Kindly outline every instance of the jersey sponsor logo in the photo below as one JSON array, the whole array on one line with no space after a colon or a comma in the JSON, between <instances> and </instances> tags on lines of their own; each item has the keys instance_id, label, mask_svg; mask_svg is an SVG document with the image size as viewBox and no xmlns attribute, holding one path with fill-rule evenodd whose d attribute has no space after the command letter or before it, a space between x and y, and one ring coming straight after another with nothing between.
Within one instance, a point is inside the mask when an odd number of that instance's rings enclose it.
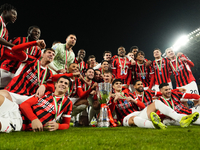
<instances>
[{"instance_id":1,"label":"jersey sponsor logo","mask_svg":"<svg viewBox=\"0 0 200 150\"><path fill-rule=\"evenodd\" d=\"M41 98L41 99L38 100L38 106L42 107L44 110L50 113L53 111L54 111L54 105L50 103L50 102L46 100Z\"/></svg>"},{"instance_id":2,"label":"jersey sponsor logo","mask_svg":"<svg viewBox=\"0 0 200 150\"><path fill-rule=\"evenodd\" d=\"M34 74L33 73L30 68L29 70L28 68L27 72L27 76L26 74L27 81L28 79L31 83L36 84L38 84L37 80L38 82L38 80L36 75Z\"/></svg>"}]
</instances>

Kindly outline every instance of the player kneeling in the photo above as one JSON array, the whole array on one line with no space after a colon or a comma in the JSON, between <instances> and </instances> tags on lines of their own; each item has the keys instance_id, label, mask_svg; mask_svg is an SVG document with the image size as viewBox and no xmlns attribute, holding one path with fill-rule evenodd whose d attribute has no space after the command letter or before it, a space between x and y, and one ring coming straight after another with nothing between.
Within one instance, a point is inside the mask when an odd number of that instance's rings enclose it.
<instances>
[{"instance_id":1,"label":"player kneeling","mask_svg":"<svg viewBox=\"0 0 200 150\"><path fill-rule=\"evenodd\" d=\"M20 105L20 108L22 115L21 117L20 112L18 106L15 102L13 102L2 96L0 96L0 128L1 132L7 132L24 130L43 131L43 128L48 129L46 130L53 131L59 129L61 130L70 128L69 127L69 126L71 115L72 107L72 103L69 99L65 94L70 86L71 82L69 78L65 76L63 76L58 79L57 83L55 83L55 91L54 93L50 92L46 92L44 96L40 98L37 98L33 97L24 102ZM58 123L58 122L62 116L63 119L62 124ZM22 117L23 119L23 126L22 123Z\"/></svg>"}]
</instances>

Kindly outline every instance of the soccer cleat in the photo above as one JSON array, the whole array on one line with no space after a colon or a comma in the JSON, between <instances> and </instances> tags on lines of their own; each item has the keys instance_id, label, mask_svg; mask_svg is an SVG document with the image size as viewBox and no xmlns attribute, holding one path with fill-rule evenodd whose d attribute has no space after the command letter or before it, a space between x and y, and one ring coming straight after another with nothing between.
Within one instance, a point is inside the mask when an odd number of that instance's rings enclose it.
<instances>
[{"instance_id":1,"label":"soccer cleat","mask_svg":"<svg viewBox=\"0 0 200 150\"><path fill-rule=\"evenodd\" d=\"M162 123L160 118L155 112L151 112L150 117L153 124L156 129L166 129L167 126Z\"/></svg>"},{"instance_id":2,"label":"soccer cleat","mask_svg":"<svg viewBox=\"0 0 200 150\"><path fill-rule=\"evenodd\" d=\"M180 125L182 127L188 127L189 125L197 120L199 116L199 114L200 113L196 112L190 115L184 116L181 118Z\"/></svg>"}]
</instances>

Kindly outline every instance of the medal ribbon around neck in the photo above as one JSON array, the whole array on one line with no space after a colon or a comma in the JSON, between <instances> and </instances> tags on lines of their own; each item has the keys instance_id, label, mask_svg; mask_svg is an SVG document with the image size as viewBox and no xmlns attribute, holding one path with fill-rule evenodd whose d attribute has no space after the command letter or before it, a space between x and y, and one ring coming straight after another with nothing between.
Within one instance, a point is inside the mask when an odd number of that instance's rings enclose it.
<instances>
[{"instance_id":1,"label":"medal ribbon around neck","mask_svg":"<svg viewBox=\"0 0 200 150\"><path fill-rule=\"evenodd\" d=\"M142 97L142 102L144 102L144 91ZM139 95L135 92L137 98L139 99L138 96Z\"/></svg>"},{"instance_id":2,"label":"medal ribbon around neck","mask_svg":"<svg viewBox=\"0 0 200 150\"><path fill-rule=\"evenodd\" d=\"M178 57L176 55L176 61L175 59L176 63L176 67L175 69L171 61L170 60L170 64L173 70L177 73L178 73Z\"/></svg>"},{"instance_id":3,"label":"medal ribbon around neck","mask_svg":"<svg viewBox=\"0 0 200 150\"><path fill-rule=\"evenodd\" d=\"M124 67L122 67L121 61L119 57L118 58L121 68L121 73L123 70L125 74L125 72L126 60L126 56L125 59Z\"/></svg>"},{"instance_id":4,"label":"medal ribbon around neck","mask_svg":"<svg viewBox=\"0 0 200 150\"><path fill-rule=\"evenodd\" d=\"M168 102L164 96L163 97L165 101L168 105L170 107L174 110L175 106L174 108L174 104L172 98L170 97L171 102L172 106L173 107L171 107L169 102Z\"/></svg>"},{"instance_id":5,"label":"medal ribbon around neck","mask_svg":"<svg viewBox=\"0 0 200 150\"><path fill-rule=\"evenodd\" d=\"M83 62L80 62L79 65L80 71L84 70L83 69Z\"/></svg>"},{"instance_id":6,"label":"medal ribbon around neck","mask_svg":"<svg viewBox=\"0 0 200 150\"><path fill-rule=\"evenodd\" d=\"M84 85L85 89L85 91L89 89L91 85L88 86L88 88L86 88L87 86L86 82ZM90 85L92 82L92 80L90 80ZM85 79L86 81L86 76Z\"/></svg>"},{"instance_id":7,"label":"medal ribbon around neck","mask_svg":"<svg viewBox=\"0 0 200 150\"><path fill-rule=\"evenodd\" d=\"M30 54L31 56L33 53L33 51L35 46L32 46L32 48ZM28 37L26 37L26 42L29 42ZM29 48L26 49L26 54L28 54L28 50Z\"/></svg>"},{"instance_id":8,"label":"medal ribbon around neck","mask_svg":"<svg viewBox=\"0 0 200 150\"><path fill-rule=\"evenodd\" d=\"M139 69L142 74L142 76L145 76L144 70L145 70L145 67L143 71L140 67L139 63L137 62Z\"/></svg>"},{"instance_id":9,"label":"medal ribbon around neck","mask_svg":"<svg viewBox=\"0 0 200 150\"><path fill-rule=\"evenodd\" d=\"M0 37L4 37L6 32L3 32L3 28L4 22L1 16L0 15L0 19L2 23L0 34Z\"/></svg>"},{"instance_id":10,"label":"medal ribbon around neck","mask_svg":"<svg viewBox=\"0 0 200 150\"><path fill-rule=\"evenodd\" d=\"M66 48L65 58L65 62L64 69L68 68L67 67L67 61L68 55L69 57L71 53L70 49L69 51L69 55L67 53L68 51Z\"/></svg>"},{"instance_id":11,"label":"medal ribbon around neck","mask_svg":"<svg viewBox=\"0 0 200 150\"><path fill-rule=\"evenodd\" d=\"M55 116L55 121L60 112L62 107L63 99L64 101L64 96L62 96L62 99L59 107L58 109L58 104L55 96L53 96L54 103L55 109L55 113L56 111Z\"/></svg>"},{"instance_id":12,"label":"medal ribbon around neck","mask_svg":"<svg viewBox=\"0 0 200 150\"><path fill-rule=\"evenodd\" d=\"M40 65L40 61L38 59L37 63L37 67L38 73L37 72L38 78L38 82L39 86L43 84L45 79L46 79L47 71L49 69L45 68L45 70L44 74L40 83L40 70L41 66Z\"/></svg>"},{"instance_id":13,"label":"medal ribbon around neck","mask_svg":"<svg viewBox=\"0 0 200 150\"><path fill-rule=\"evenodd\" d=\"M160 62L160 66L156 60L155 61L155 62L159 69L159 72L161 72L162 64L162 59L164 58L161 58Z\"/></svg>"}]
</instances>

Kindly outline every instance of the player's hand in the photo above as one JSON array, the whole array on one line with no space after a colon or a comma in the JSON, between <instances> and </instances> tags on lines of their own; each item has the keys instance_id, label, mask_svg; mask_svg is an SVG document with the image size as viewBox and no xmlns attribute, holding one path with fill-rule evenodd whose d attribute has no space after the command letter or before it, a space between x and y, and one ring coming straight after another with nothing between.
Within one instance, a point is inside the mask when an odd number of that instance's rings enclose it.
<instances>
[{"instance_id":1,"label":"player's hand","mask_svg":"<svg viewBox=\"0 0 200 150\"><path fill-rule=\"evenodd\" d=\"M131 97L126 97L126 101L131 102L135 102L135 100Z\"/></svg>"},{"instance_id":2,"label":"player's hand","mask_svg":"<svg viewBox=\"0 0 200 150\"><path fill-rule=\"evenodd\" d=\"M56 70L57 74L62 74L66 73L66 69L61 69L57 71Z\"/></svg>"},{"instance_id":3,"label":"player's hand","mask_svg":"<svg viewBox=\"0 0 200 150\"><path fill-rule=\"evenodd\" d=\"M95 82L92 86L91 88L94 89L98 86L97 82Z\"/></svg>"},{"instance_id":4,"label":"player's hand","mask_svg":"<svg viewBox=\"0 0 200 150\"><path fill-rule=\"evenodd\" d=\"M90 93L90 95L95 95L96 93L95 89L94 91L93 89Z\"/></svg>"},{"instance_id":5,"label":"player's hand","mask_svg":"<svg viewBox=\"0 0 200 150\"><path fill-rule=\"evenodd\" d=\"M152 61L150 60L148 60L145 65L147 67L151 65Z\"/></svg>"},{"instance_id":6,"label":"player's hand","mask_svg":"<svg viewBox=\"0 0 200 150\"><path fill-rule=\"evenodd\" d=\"M115 93L115 97L113 101L114 101L115 104L119 99L120 99L121 95L120 93Z\"/></svg>"},{"instance_id":7,"label":"player's hand","mask_svg":"<svg viewBox=\"0 0 200 150\"><path fill-rule=\"evenodd\" d=\"M179 92L181 92L186 93L186 89L184 88L179 88Z\"/></svg>"},{"instance_id":8,"label":"player's hand","mask_svg":"<svg viewBox=\"0 0 200 150\"><path fill-rule=\"evenodd\" d=\"M136 63L137 62L133 59L129 60L131 61L131 65L135 65Z\"/></svg>"},{"instance_id":9,"label":"player's hand","mask_svg":"<svg viewBox=\"0 0 200 150\"><path fill-rule=\"evenodd\" d=\"M180 61L186 62L188 60L184 57L179 58L182 60Z\"/></svg>"},{"instance_id":10,"label":"player's hand","mask_svg":"<svg viewBox=\"0 0 200 150\"><path fill-rule=\"evenodd\" d=\"M33 132L42 131L43 131L43 126L39 119L34 119L31 123L33 131Z\"/></svg>"},{"instance_id":11,"label":"player's hand","mask_svg":"<svg viewBox=\"0 0 200 150\"><path fill-rule=\"evenodd\" d=\"M124 85L125 88L129 88L129 85L125 84L127 85Z\"/></svg>"},{"instance_id":12,"label":"player's hand","mask_svg":"<svg viewBox=\"0 0 200 150\"><path fill-rule=\"evenodd\" d=\"M78 76L79 77L81 75L80 72L76 72L72 74L74 75L72 76Z\"/></svg>"},{"instance_id":13,"label":"player's hand","mask_svg":"<svg viewBox=\"0 0 200 150\"><path fill-rule=\"evenodd\" d=\"M36 42L38 46L42 49L43 49L47 46L46 45L44 40L37 40Z\"/></svg>"},{"instance_id":14,"label":"player's hand","mask_svg":"<svg viewBox=\"0 0 200 150\"><path fill-rule=\"evenodd\" d=\"M39 87L36 92L35 97L41 98L44 94L46 89L47 88L43 85L39 86Z\"/></svg>"},{"instance_id":15,"label":"player's hand","mask_svg":"<svg viewBox=\"0 0 200 150\"><path fill-rule=\"evenodd\" d=\"M59 125L59 124L53 121L50 121L46 123L44 127L46 128L44 129L47 129L49 131L54 131L58 129Z\"/></svg>"},{"instance_id":16,"label":"player's hand","mask_svg":"<svg viewBox=\"0 0 200 150\"><path fill-rule=\"evenodd\" d=\"M180 57L183 53L182 52L178 52L177 55L177 57Z\"/></svg>"}]
</instances>

